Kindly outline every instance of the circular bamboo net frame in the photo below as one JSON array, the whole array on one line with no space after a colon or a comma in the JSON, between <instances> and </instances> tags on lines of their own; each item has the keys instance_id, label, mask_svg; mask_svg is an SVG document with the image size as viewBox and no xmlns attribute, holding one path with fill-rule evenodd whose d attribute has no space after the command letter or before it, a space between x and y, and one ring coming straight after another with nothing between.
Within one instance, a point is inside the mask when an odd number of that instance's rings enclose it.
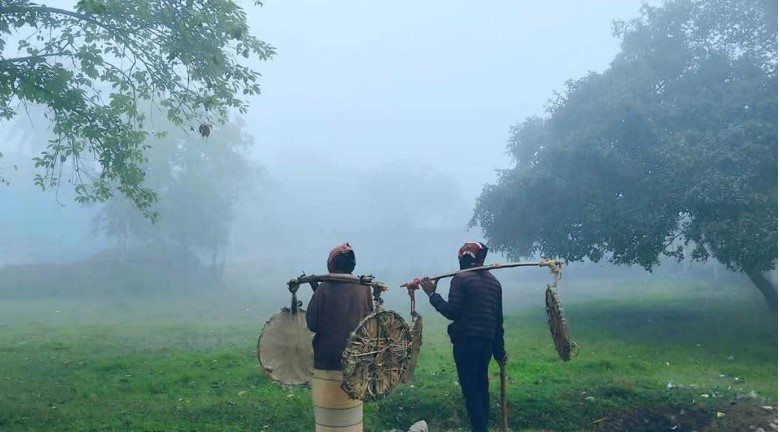
<instances>
[{"instance_id":1,"label":"circular bamboo net frame","mask_svg":"<svg viewBox=\"0 0 780 432\"><path fill-rule=\"evenodd\" d=\"M297 309L296 313L291 313L290 308L284 308L272 317L265 324L258 339L256 354L259 361L265 372L274 380L285 385L302 385L308 383L313 376L314 360L312 341L314 334L307 328L305 309Z\"/></svg>"},{"instance_id":2,"label":"circular bamboo net frame","mask_svg":"<svg viewBox=\"0 0 780 432\"><path fill-rule=\"evenodd\" d=\"M563 361L568 361L579 353L579 347L575 342L570 339L569 334L568 325L558 292L558 282L560 278L560 266L550 266L555 282L551 285L548 284L545 293L545 299L547 319L551 334L556 350Z\"/></svg>"},{"instance_id":3,"label":"circular bamboo net frame","mask_svg":"<svg viewBox=\"0 0 780 432\"><path fill-rule=\"evenodd\" d=\"M410 356L407 369L402 378L402 382L406 383L412 380L421 348L422 344L423 322L422 316L418 314L414 314L412 320L411 333Z\"/></svg>"},{"instance_id":4,"label":"circular bamboo net frame","mask_svg":"<svg viewBox=\"0 0 780 432\"><path fill-rule=\"evenodd\" d=\"M342 387L351 398L366 401L388 394L400 382L408 367L411 350L412 338L409 327L401 316L393 311L378 310L362 320L348 340L347 345L342 355L343 382Z\"/></svg>"}]
</instances>

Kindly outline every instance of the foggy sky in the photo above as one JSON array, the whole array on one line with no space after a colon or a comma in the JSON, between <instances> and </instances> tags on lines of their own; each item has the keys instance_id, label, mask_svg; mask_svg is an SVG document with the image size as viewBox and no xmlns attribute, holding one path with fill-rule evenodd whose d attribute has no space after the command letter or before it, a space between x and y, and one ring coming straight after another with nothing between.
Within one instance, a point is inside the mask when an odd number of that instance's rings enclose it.
<instances>
[{"instance_id":1,"label":"foggy sky","mask_svg":"<svg viewBox=\"0 0 780 432\"><path fill-rule=\"evenodd\" d=\"M276 59L261 65L263 94L252 100L250 114L256 154L275 177L295 176L296 159L311 158L326 163L377 165L387 159L433 165L458 179L464 194L471 199L479 193L483 185L495 179L495 169L509 167L505 151L510 126L530 115L541 115L554 90L562 90L565 80L582 77L587 71L603 71L618 51L618 41L611 36L611 21L639 16L640 0L530 2L526 1L493 1L481 2L449 1L401 2L290 1L269 0L262 8L248 8L253 32L279 49Z\"/></svg>"},{"instance_id":2,"label":"foggy sky","mask_svg":"<svg viewBox=\"0 0 780 432\"><path fill-rule=\"evenodd\" d=\"M246 120L254 140L253 159L265 168L267 181L262 197L244 205L237 221L232 260L251 260L262 246L291 247L280 259L298 270L325 254L328 247L346 240L356 243L368 263L378 264L392 251L407 247L435 261L452 258L457 246L466 239L481 240L480 232L465 231L475 199L485 184L495 182L495 169L508 168L511 161L505 151L510 126L530 115L543 115L545 104L568 79L578 78L590 71L603 71L620 47L611 34L612 20L637 17L641 2L637 0L534 2L465 2L461 1L389 2L267 0L262 8L247 0L240 2L247 10L251 32L278 49L273 61L253 64L262 74L263 95L252 98ZM71 200L72 193L61 191L59 201L53 193L35 192L29 172L23 179L8 170L9 157L5 158L3 175L12 180L11 187L0 186L0 200L18 202L0 213L0 222L7 228L0 241L17 254L19 239L34 238L39 252L28 254L27 260L77 257L98 246L89 222L96 209L83 209ZM399 234L390 227L423 212L406 232ZM6 135L1 151L15 150L18 145ZM73 1L58 0L51 3L67 7ZM385 251L371 253L380 242ZM366 190L377 190L376 196L366 196ZM437 185L422 184L436 179ZM442 194L441 187L453 189Z\"/></svg>"},{"instance_id":3,"label":"foggy sky","mask_svg":"<svg viewBox=\"0 0 780 432\"><path fill-rule=\"evenodd\" d=\"M454 252L464 240L483 240L480 230L466 230L476 198L485 184L495 181L496 170L511 166L505 150L511 125L531 115L543 115L545 106L555 90L562 90L566 80L579 78L589 71L603 71L620 48L612 33L612 21L639 16L640 1L497 2L416 2L270 1L261 8L248 8L252 31L277 48L278 55L271 62L261 63L263 94L252 100L248 123L255 140L254 155L276 182L276 192L287 200L258 204L295 208L284 220L296 223L264 231L254 225L247 231L257 233L236 240L261 237L279 246L294 245L296 249L280 258L294 268L314 262L333 244L349 240L373 271L388 270L382 264L391 260L408 271L454 263ZM364 226L366 203L371 201L385 212L399 212L399 195L422 213L444 211L443 232L395 230L385 223L377 223L370 235L355 228ZM420 170L451 179L453 190L449 201L423 196L428 189ZM373 171L387 180L384 193L367 198L348 183L361 181ZM251 253L249 244L231 258L238 259ZM419 182L393 179L397 176L419 175ZM459 209L454 213L433 206ZM396 262L402 253L407 260ZM395 207L384 205L393 200Z\"/></svg>"}]
</instances>

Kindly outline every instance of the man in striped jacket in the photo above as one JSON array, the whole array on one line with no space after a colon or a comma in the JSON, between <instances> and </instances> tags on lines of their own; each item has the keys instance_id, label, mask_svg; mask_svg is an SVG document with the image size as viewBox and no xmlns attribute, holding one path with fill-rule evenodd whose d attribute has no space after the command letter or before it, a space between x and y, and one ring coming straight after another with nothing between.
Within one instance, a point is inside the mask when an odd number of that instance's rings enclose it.
<instances>
[{"instance_id":1,"label":"man in striped jacket","mask_svg":"<svg viewBox=\"0 0 780 432\"><path fill-rule=\"evenodd\" d=\"M487 270L456 274L452 280L447 301L436 292L436 284L426 277L421 280L421 286L429 297L431 305L440 313L453 322L448 326L448 333L453 345L453 354L462 391L473 432L487 432L489 415L488 366L491 356L501 363L506 363L506 354L504 344L502 293L501 283ZM487 246L479 242L467 242L458 250L459 268L464 269L483 265L488 250Z\"/></svg>"}]
</instances>

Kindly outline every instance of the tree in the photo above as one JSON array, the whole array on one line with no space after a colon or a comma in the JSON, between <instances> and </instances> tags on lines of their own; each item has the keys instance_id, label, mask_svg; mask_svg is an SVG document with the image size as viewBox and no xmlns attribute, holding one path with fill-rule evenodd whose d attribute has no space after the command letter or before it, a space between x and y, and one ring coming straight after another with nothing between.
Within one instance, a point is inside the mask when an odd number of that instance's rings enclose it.
<instances>
[{"instance_id":1,"label":"tree","mask_svg":"<svg viewBox=\"0 0 780 432\"><path fill-rule=\"evenodd\" d=\"M57 186L63 175L70 175L79 202L105 201L118 192L126 196L134 206L149 215L157 214L151 208L157 194L145 184L144 164L151 136L163 134L148 121L147 109L163 112L170 122L208 136L215 124L224 123L232 110L246 112L245 96L259 94L258 73L246 65L251 57L265 61L274 55L274 48L250 35L244 11L232 0L78 0L72 10L41 5L25 0L4 0L0 5L0 119L11 119L29 104L45 106L55 136L34 162L41 171L34 180L42 189ZM11 36L18 35L16 56L9 56Z\"/></svg>"},{"instance_id":2,"label":"tree","mask_svg":"<svg viewBox=\"0 0 780 432\"><path fill-rule=\"evenodd\" d=\"M380 226L390 230L415 228L419 229L454 228L465 231L465 220L460 220L467 208L468 202L464 200L455 179L433 167L401 161L383 163L360 178L357 193L362 202L371 202L372 215L370 227ZM427 211L419 211L423 207Z\"/></svg>"},{"instance_id":3,"label":"tree","mask_svg":"<svg viewBox=\"0 0 780 432\"><path fill-rule=\"evenodd\" d=\"M750 0L678 0L659 7L643 6L639 19L615 23L615 35L621 39L621 50L604 74L593 73L567 83L566 90L551 101L546 118L532 117L513 127L508 147L517 166L501 173L497 184L486 186L478 200L472 223L480 225L491 245L514 256L543 255L560 257L573 261L606 259L615 264L640 265L650 271L663 255L704 261L711 256L733 270L745 272L761 291L771 308L777 310L777 291L761 273L775 268L777 260L777 8L773 2Z\"/></svg>"},{"instance_id":4,"label":"tree","mask_svg":"<svg viewBox=\"0 0 780 432\"><path fill-rule=\"evenodd\" d=\"M167 126L165 137L155 142L148 152L148 162L142 168L149 173L147 183L159 192L160 218L153 225L138 212L126 198L118 196L109 199L95 220L96 227L109 236L115 238L123 249L139 245L143 247L153 246L162 250L184 267L190 267L192 257L207 258L216 275L220 275L224 262L224 253L229 241L235 206L238 200L251 189L250 185L257 172L246 157L253 140L244 130L244 123L238 120L215 128L210 138L195 137L172 125Z\"/></svg>"},{"instance_id":5,"label":"tree","mask_svg":"<svg viewBox=\"0 0 780 432\"><path fill-rule=\"evenodd\" d=\"M456 263L454 252L468 237L466 228L469 202L464 197L454 176L426 163L402 161L393 161L384 163L357 177L355 195L359 202L367 203L366 210L370 212L370 217L356 217L349 227L355 238L372 245L371 255L376 257L370 268L377 274L393 274L409 278L409 274L420 274L433 267L447 268Z\"/></svg>"}]
</instances>

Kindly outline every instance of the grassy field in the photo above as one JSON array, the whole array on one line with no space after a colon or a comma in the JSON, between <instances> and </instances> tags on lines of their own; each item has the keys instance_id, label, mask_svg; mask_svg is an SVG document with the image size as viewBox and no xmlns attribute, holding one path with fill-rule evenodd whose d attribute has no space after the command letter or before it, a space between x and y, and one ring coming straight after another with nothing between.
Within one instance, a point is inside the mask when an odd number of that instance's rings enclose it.
<instances>
[{"instance_id":1,"label":"grassy field","mask_svg":"<svg viewBox=\"0 0 780 432\"><path fill-rule=\"evenodd\" d=\"M283 304L255 297L190 297L176 301L164 298L104 301L48 300L0 300L0 431L309 431L314 429L308 389L282 387L269 380L261 371L253 352L262 323ZM514 431L630 430L725 431L764 427L778 414L761 406L777 407L777 318L739 288L679 286L671 281L660 281L635 294L566 302L572 335L582 347L579 356L566 364L558 359L547 331L543 310L532 300L533 309L517 308L506 314L510 423ZM367 431L404 430L415 421L425 419L433 431L468 430L445 327L447 323L422 304L425 322L424 343L414 382L400 387L386 399L365 405ZM491 370L494 428L499 426L497 367ZM406 313L408 305L394 302L387 306Z\"/></svg>"}]
</instances>

